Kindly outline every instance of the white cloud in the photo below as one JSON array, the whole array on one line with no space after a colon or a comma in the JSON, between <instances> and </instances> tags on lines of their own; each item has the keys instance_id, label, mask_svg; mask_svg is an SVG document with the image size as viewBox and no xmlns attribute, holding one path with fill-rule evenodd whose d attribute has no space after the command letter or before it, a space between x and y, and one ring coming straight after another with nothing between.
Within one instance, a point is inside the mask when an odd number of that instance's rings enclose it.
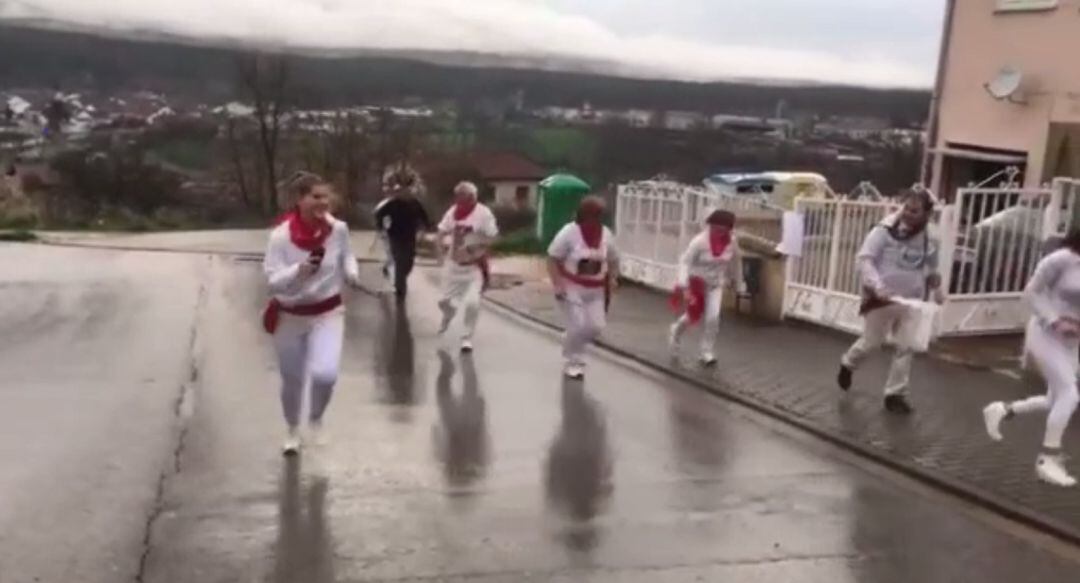
<instances>
[{"instance_id":1,"label":"white cloud","mask_svg":"<svg viewBox=\"0 0 1080 583\"><path fill-rule=\"evenodd\" d=\"M218 37L314 48L415 49L441 51L466 51L516 56L576 58L613 63L613 72L694 80L712 80L737 77L891 86L929 86L932 80L932 68L881 52L802 50L786 45L772 46L742 42L725 43L722 33L714 41L667 32L624 31L620 33L596 19L553 7L544 0L175 0L0 0L0 18L47 17L78 24L123 29L149 29L184 35ZM668 10L656 1L656 11Z\"/></svg>"}]
</instances>

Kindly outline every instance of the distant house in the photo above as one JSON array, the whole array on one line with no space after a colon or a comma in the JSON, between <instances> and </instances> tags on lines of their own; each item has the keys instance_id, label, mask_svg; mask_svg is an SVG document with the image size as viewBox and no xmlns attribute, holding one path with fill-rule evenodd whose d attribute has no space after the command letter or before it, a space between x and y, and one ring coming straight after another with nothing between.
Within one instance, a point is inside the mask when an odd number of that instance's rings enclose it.
<instances>
[{"instance_id":1,"label":"distant house","mask_svg":"<svg viewBox=\"0 0 1080 583\"><path fill-rule=\"evenodd\" d=\"M675 131L687 131L707 127L709 119L706 115L698 112L684 111L667 111L663 118L663 128Z\"/></svg>"},{"instance_id":2,"label":"distant house","mask_svg":"<svg viewBox=\"0 0 1080 583\"><path fill-rule=\"evenodd\" d=\"M527 158L512 152L477 153L471 161L477 174L483 182L481 188L491 196L494 206L510 208L525 208L536 209L539 183L547 174L544 169Z\"/></svg>"},{"instance_id":3,"label":"distant house","mask_svg":"<svg viewBox=\"0 0 1080 583\"><path fill-rule=\"evenodd\" d=\"M778 138L788 138L794 133L794 122L785 119L773 118L766 118L737 115L720 114L713 116L711 121L714 129L738 132L772 135Z\"/></svg>"},{"instance_id":4,"label":"distant house","mask_svg":"<svg viewBox=\"0 0 1080 583\"><path fill-rule=\"evenodd\" d=\"M825 136L840 136L858 140L867 140L882 137L889 128L889 124L887 120L877 118L859 117L837 117L825 122L820 122L814 125L814 134Z\"/></svg>"}]
</instances>

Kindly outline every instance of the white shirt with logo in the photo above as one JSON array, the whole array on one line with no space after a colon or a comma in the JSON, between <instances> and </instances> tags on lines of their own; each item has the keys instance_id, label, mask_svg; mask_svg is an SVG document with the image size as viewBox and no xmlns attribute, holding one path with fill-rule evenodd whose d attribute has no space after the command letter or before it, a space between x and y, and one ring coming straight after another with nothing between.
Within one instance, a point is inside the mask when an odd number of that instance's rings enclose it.
<instances>
[{"instance_id":1,"label":"white shirt with logo","mask_svg":"<svg viewBox=\"0 0 1080 583\"><path fill-rule=\"evenodd\" d=\"M489 245L491 241L499 235L498 225L494 215L488 207L482 204L477 204L473 211L463 219L459 220L454 217L454 207L450 208L439 223L438 230L441 236L447 236L451 237L449 257L447 263L449 272L453 275L460 275L471 274L477 269L475 265L470 264L462 265L453 259L463 254L467 255L474 253L476 249Z\"/></svg>"},{"instance_id":2,"label":"white shirt with logo","mask_svg":"<svg viewBox=\"0 0 1080 583\"><path fill-rule=\"evenodd\" d=\"M580 226L576 223L569 223L560 230L553 240L548 250L548 254L552 258L560 261L567 273L589 279L603 280L607 275L609 263L618 260L618 252L614 244L614 235L608 228L604 226L601 243L596 249L587 245L582 234ZM595 273L584 274L580 272L581 266L589 264L584 262L592 262L599 263L599 271Z\"/></svg>"}]
</instances>

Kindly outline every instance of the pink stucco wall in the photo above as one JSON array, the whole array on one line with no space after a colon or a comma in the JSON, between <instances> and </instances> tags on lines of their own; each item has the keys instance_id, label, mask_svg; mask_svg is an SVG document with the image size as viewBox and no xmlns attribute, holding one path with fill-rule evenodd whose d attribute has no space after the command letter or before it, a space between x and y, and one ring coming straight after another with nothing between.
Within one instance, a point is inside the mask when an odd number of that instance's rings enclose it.
<instances>
[{"instance_id":1,"label":"pink stucco wall","mask_svg":"<svg viewBox=\"0 0 1080 583\"><path fill-rule=\"evenodd\" d=\"M939 115L940 129L936 146L942 147L949 142L1028 152L1028 185L1038 184L1045 155L1049 124L1053 122L1080 123L1080 10L1075 0L1061 0L1059 8L1049 11L1013 13L996 13L997 0L956 0L951 41L945 65ZM984 84L994 78L1003 66L1012 66L1024 72L1028 105L1020 105L993 99L984 88Z\"/></svg>"}]
</instances>

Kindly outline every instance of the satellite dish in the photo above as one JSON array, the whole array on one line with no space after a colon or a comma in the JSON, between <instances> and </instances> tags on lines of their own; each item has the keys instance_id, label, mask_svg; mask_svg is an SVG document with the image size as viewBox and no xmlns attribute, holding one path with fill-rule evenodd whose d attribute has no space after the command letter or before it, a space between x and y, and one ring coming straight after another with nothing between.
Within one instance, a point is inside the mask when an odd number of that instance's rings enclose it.
<instances>
[{"instance_id":1,"label":"satellite dish","mask_svg":"<svg viewBox=\"0 0 1080 583\"><path fill-rule=\"evenodd\" d=\"M1012 102L1017 102L1014 98L1021 88L1024 78L1023 72L1011 67L1004 67L994 79L984 85L988 93L997 100L1008 100Z\"/></svg>"}]
</instances>

